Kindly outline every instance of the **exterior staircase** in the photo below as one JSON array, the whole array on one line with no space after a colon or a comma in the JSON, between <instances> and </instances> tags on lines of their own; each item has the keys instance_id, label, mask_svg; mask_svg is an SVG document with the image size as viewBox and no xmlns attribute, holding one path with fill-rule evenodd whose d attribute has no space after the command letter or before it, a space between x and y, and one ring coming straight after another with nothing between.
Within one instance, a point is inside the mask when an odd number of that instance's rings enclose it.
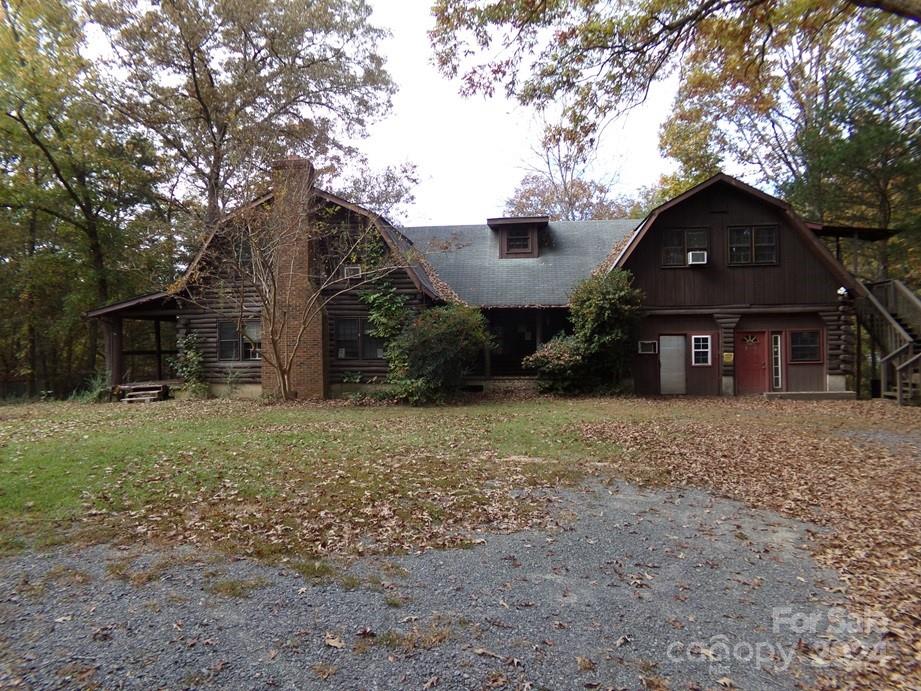
<instances>
[{"instance_id":1,"label":"exterior staircase","mask_svg":"<svg viewBox=\"0 0 921 691\"><path fill-rule=\"evenodd\" d=\"M122 403L130 404L135 403L147 403L164 400L168 399L169 388L166 384L153 382L149 383L123 384L118 386L116 393Z\"/></svg>"},{"instance_id":2,"label":"exterior staircase","mask_svg":"<svg viewBox=\"0 0 921 691\"><path fill-rule=\"evenodd\" d=\"M900 281L895 279L866 283L867 295L856 299L855 305L860 322L868 331L883 353L880 363L883 396L895 399L900 405L921 404L921 299Z\"/></svg>"}]
</instances>

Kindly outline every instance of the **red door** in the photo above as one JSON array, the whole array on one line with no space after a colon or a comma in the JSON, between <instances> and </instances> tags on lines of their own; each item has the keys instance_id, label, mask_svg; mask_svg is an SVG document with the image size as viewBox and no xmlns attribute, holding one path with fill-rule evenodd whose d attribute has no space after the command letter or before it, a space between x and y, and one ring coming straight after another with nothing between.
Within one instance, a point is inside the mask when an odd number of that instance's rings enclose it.
<instances>
[{"instance_id":1,"label":"red door","mask_svg":"<svg viewBox=\"0 0 921 691\"><path fill-rule=\"evenodd\" d=\"M740 395L762 393L768 390L768 357L767 336L766 332L735 332L735 352L734 356L736 393Z\"/></svg>"}]
</instances>

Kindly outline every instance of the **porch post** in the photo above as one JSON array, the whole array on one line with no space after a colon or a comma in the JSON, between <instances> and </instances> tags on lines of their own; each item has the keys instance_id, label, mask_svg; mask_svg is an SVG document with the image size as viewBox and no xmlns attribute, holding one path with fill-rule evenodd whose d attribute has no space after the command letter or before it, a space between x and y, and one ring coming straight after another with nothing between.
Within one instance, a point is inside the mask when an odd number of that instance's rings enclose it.
<instances>
[{"instance_id":1,"label":"porch post","mask_svg":"<svg viewBox=\"0 0 921 691\"><path fill-rule=\"evenodd\" d=\"M855 384L856 396L857 400L862 397L862 371L863 367L862 336L860 320L855 318L856 328Z\"/></svg>"},{"instance_id":2,"label":"porch post","mask_svg":"<svg viewBox=\"0 0 921 691\"><path fill-rule=\"evenodd\" d=\"M158 318L154 320L155 347L156 351L156 368L158 381L162 381L163 377L162 356L161 324L161 320Z\"/></svg>"},{"instance_id":3,"label":"porch post","mask_svg":"<svg viewBox=\"0 0 921 691\"><path fill-rule=\"evenodd\" d=\"M536 349L542 345L543 341L543 321L540 310L537 310L535 316L535 339Z\"/></svg>"},{"instance_id":4,"label":"porch post","mask_svg":"<svg viewBox=\"0 0 921 691\"><path fill-rule=\"evenodd\" d=\"M114 317L101 320L104 332L105 360L109 386L114 386L122 383L124 373L123 358L123 331L121 318Z\"/></svg>"},{"instance_id":5,"label":"porch post","mask_svg":"<svg viewBox=\"0 0 921 691\"><path fill-rule=\"evenodd\" d=\"M721 396L735 396L734 369L734 332L741 315L737 314L717 314L713 316L719 327L721 380Z\"/></svg>"}]
</instances>

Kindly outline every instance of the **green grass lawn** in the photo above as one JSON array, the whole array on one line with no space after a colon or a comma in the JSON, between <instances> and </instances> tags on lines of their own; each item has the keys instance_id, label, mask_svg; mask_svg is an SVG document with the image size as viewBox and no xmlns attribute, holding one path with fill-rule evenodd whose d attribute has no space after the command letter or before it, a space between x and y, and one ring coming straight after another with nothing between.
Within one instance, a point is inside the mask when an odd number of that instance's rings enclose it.
<instances>
[{"instance_id":1,"label":"green grass lawn","mask_svg":"<svg viewBox=\"0 0 921 691\"><path fill-rule=\"evenodd\" d=\"M0 407L0 533L7 548L77 539L140 540L150 538L213 543L233 551L264 556L287 551L315 555L408 549L424 545L457 545L478 529L516 529L541 518L542 494L534 489L572 483L591 475L608 478L618 474L641 480L659 480L655 466L621 463L618 444L581 434L580 424L609 421L690 420L739 421L758 426L783 425L830 427L842 424L873 424L865 418L843 421L836 407L694 400L670 401L614 398L538 399L426 408L319 405L270 406L241 401L170 402L139 406L53 403Z\"/></svg>"},{"instance_id":2,"label":"green grass lawn","mask_svg":"<svg viewBox=\"0 0 921 691\"><path fill-rule=\"evenodd\" d=\"M573 421L598 418L606 413L587 401L559 402L536 401L437 408L321 406L265 406L251 402L216 400L199 402L172 402L140 406L53 403L0 407L0 524L8 546L33 538L40 542L109 531L123 538L130 535L213 539L215 531L226 529L225 541L245 551L295 546L312 554L338 550L331 542L338 537L357 550L365 532L380 546L458 539L466 527L525 517L533 506L526 498L516 502L508 490L573 481L584 474L585 461L602 459L611 452L585 440L572 427Z\"/></svg>"},{"instance_id":3,"label":"green grass lawn","mask_svg":"<svg viewBox=\"0 0 921 691\"><path fill-rule=\"evenodd\" d=\"M283 560L309 580L336 580L344 587L356 587L330 558L470 544L484 532L553 525L552 486L625 478L635 482L692 485L826 527L812 547L819 562L848 576L848 599L855 611L882 611L890 620L896 656L886 667L870 666L871 675L912 674L914 651L921 649L916 619L921 563L917 558L921 516L916 490L921 480L921 409L900 408L888 402L812 402L729 399L536 399L428 408L357 407L344 404L267 406L254 402L220 400L143 405L55 403L0 406L0 553L64 543L99 542L188 544L273 561ZM227 581L214 587L226 596L244 596L259 583ZM156 565L147 570L120 574L135 584L156 578L162 567Z\"/></svg>"}]
</instances>

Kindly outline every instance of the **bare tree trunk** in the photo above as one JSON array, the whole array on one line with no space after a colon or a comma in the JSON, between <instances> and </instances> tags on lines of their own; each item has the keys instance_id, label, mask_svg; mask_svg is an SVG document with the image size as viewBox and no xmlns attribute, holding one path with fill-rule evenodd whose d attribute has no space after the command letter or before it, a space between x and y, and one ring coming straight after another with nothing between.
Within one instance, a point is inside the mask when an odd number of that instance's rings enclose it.
<instances>
[{"instance_id":1,"label":"bare tree trunk","mask_svg":"<svg viewBox=\"0 0 921 691\"><path fill-rule=\"evenodd\" d=\"M109 287L106 273L105 260L98 229L96 218L88 218L86 228L86 234L88 241L91 261L95 277L97 302L101 305L109 302ZM97 320L89 320L88 329L88 340L86 358L86 371L89 375L95 372L99 339L99 328Z\"/></svg>"},{"instance_id":2,"label":"bare tree trunk","mask_svg":"<svg viewBox=\"0 0 921 691\"><path fill-rule=\"evenodd\" d=\"M35 311L32 281L34 269L31 265L31 259L34 257L37 243L37 212L32 209L29 220L29 237L27 249L27 255L30 259L26 309L27 327L28 353L27 357L28 363L27 392L30 397L34 397L37 393L37 370L38 366L37 353L37 332L35 324Z\"/></svg>"}]
</instances>

